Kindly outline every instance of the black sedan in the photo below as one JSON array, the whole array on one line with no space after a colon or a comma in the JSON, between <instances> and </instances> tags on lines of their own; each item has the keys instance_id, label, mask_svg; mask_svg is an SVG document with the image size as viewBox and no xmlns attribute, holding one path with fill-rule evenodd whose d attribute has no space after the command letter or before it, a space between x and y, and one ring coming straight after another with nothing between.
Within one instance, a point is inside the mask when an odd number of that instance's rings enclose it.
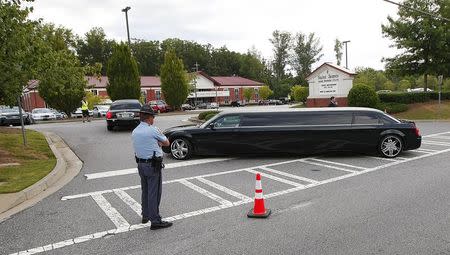
<instances>
[{"instance_id":1,"label":"black sedan","mask_svg":"<svg viewBox=\"0 0 450 255\"><path fill-rule=\"evenodd\" d=\"M391 158L396 157L403 151L419 148L421 144L421 137L417 128L413 122L403 121L398 120L378 110L363 108L339 107L341 108L320 108L298 109L285 112L274 111L268 112L223 113L216 116L199 126L186 126L171 128L164 131L170 142L170 147L163 147L164 152L169 153L176 159L187 159L196 154L204 155L263 154L287 153L292 154L310 154L337 151L378 152L383 156Z\"/></svg>"},{"instance_id":2,"label":"black sedan","mask_svg":"<svg viewBox=\"0 0 450 255\"><path fill-rule=\"evenodd\" d=\"M141 107L141 103L137 100L133 99L125 99L123 100L118 100L113 102L110 107L108 112L106 114L107 130L111 131L117 126L131 126L135 127L140 123L139 112Z\"/></svg>"},{"instance_id":3,"label":"black sedan","mask_svg":"<svg viewBox=\"0 0 450 255\"><path fill-rule=\"evenodd\" d=\"M21 125L20 113L18 107L14 107L12 108L0 108L0 125L5 125L9 126L10 125ZM30 114L22 110L22 118L24 122L24 124L31 124L34 122Z\"/></svg>"}]
</instances>

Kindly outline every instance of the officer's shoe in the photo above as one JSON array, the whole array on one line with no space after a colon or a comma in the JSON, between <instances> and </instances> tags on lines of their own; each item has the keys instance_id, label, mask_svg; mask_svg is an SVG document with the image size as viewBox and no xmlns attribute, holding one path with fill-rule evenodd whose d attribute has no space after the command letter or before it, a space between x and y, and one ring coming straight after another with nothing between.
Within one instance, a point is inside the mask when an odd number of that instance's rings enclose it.
<instances>
[{"instance_id":1,"label":"officer's shoe","mask_svg":"<svg viewBox=\"0 0 450 255\"><path fill-rule=\"evenodd\" d=\"M145 224L149 222L149 219L144 217L142 219L142 224Z\"/></svg>"},{"instance_id":2,"label":"officer's shoe","mask_svg":"<svg viewBox=\"0 0 450 255\"><path fill-rule=\"evenodd\" d=\"M150 229L154 230L163 228L167 228L173 225L173 224L174 223L165 221L161 221L159 222L155 222L153 223L152 221Z\"/></svg>"}]
</instances>

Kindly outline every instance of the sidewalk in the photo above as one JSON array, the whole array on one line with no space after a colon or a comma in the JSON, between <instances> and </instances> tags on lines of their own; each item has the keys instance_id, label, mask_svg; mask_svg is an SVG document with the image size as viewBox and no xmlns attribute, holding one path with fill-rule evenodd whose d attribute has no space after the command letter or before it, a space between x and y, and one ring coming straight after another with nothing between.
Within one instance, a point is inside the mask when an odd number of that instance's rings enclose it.
<instances>
[{"instance_id":1,"label":"sidewalk","mask_svg":"<svg viewBox=\"0 0 450 255\"><path fill-rule=\"evenodd\" d=\"M0 194L0 223L13 215L27 208L32 206L46 197L57 191L74 178L78 174L82 167L82 162L62 139L54 133L47 132L43 132L52 151L57 159L57 163L54 169L49 174L39 181L27 188L17 193Z\"/></svg>"}]
</instances>

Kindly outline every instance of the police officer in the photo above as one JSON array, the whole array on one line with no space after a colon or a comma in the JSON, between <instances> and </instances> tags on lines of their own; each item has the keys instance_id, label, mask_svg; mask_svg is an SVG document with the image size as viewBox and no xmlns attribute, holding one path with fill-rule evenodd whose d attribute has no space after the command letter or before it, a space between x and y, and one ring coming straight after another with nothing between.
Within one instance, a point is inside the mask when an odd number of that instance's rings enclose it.
<instances>
[{"instance_id":1,"label":"police officer","mask_svg":"<svg viewBox=\"0 0 450 255\"><path fill-rule=\"evenodd\" d=\"M132 137L136 160L141 181L142 197L142 223L146 223L151 220L151 229L166 228L172 226L171 222L162 221L161 217L159 213L159 208L162 190L162 180L161 171L163 167L162 160L162 151L161 146L169 146L169 142L166 136L164 136L158 128L153 125L154 121L155 113L149 105L143 105L140 110L140 124L132 131Z\"/></svg>"},{"instance_id":2,"label":"police officer","mask_svg":"<svg viewBox=\"0 0 450 255\"><path fill-rule=\"evenodd\" d=\"M83 123L85 122L85 118L87 118L87 121L90 122L90 118L89 114L88 103L86 99L86 98L85 96L81 102L82 118Z\"/></svg>"}]
</instances>

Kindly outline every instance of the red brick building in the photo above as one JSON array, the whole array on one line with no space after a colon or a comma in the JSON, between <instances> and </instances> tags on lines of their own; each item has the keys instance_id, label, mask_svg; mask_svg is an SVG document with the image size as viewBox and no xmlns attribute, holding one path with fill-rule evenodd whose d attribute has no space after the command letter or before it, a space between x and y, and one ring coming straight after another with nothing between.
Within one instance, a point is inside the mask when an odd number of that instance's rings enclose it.
<instances>
[{"instance_id":1,"label":"red brick building","mask_svg":"<svg viewBox=\"0 0 450 255\"><path fill-rule=\"evenodd\" d=\"M253 103L259 101L258 89L263 85L263 83L237 76L210 76L201 71L196 73L195 79L191 83L194 90L188 97L188 102L192 104L195 100L199 103L204 102L216 102L222 105L230 104L233 101L245 101L243 93L244 88L253 88L255 92L249 103ZM165 99L161 91L161 82L159 77L155 76L141 76L141 90L147 101ZM35 108L46 107L44 100L40 97L37 88L40 81L34 80L30 80L22 98L23 102L23 107L26 111L30 111ZM99 96L108 96L106 89L109 79L105 76L98 77L87 76L88 90Z\"/></svg>"}]
</instances>

